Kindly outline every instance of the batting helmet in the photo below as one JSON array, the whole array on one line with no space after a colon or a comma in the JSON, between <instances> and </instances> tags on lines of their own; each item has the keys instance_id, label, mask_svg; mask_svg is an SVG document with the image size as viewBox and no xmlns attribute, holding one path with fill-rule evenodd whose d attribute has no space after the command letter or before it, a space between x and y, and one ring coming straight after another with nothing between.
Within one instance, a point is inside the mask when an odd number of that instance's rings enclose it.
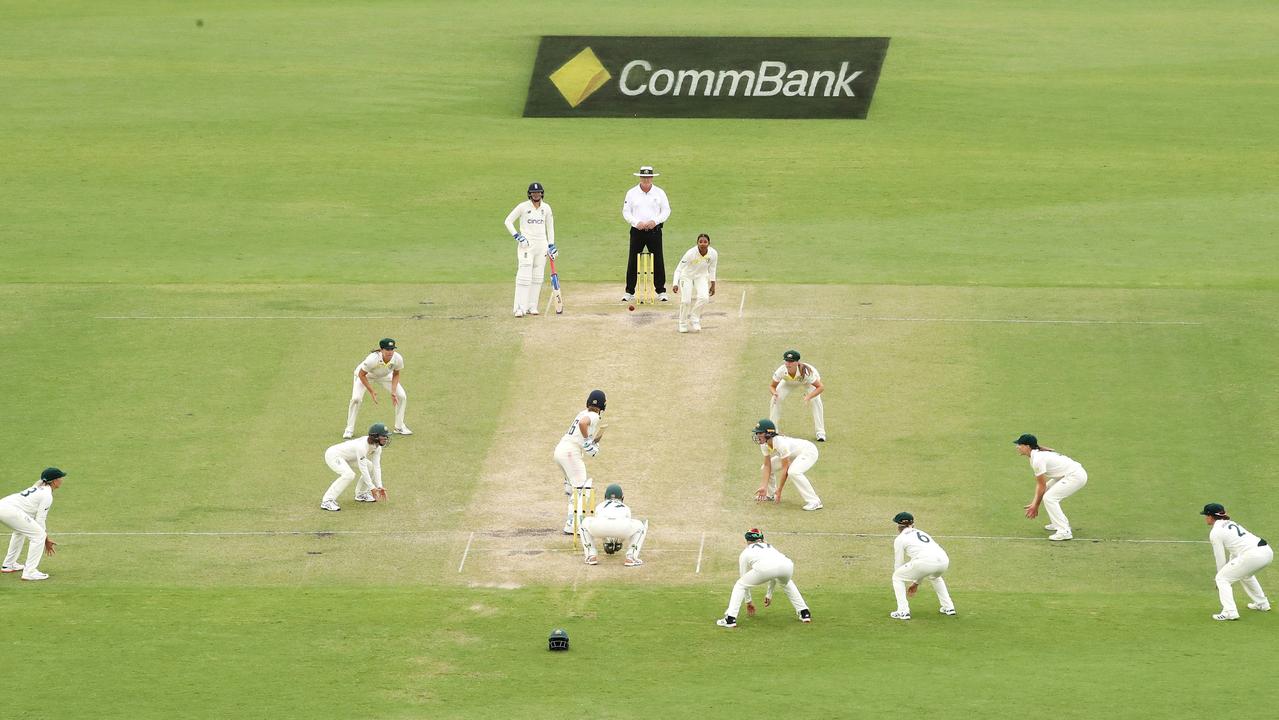
<instances>
[{"instance_id":1,"label":"batting helmet","mask_svg":"<svg viewBox=\"0 0 1279 720\"><path fill-rule=\"evenodd\" d=\"M758 528L752 528L743 535L748 542L756 542L764 539L764 534Z\"/></svg>"},{"instance_id":2,"label":"batting helmet","mask_svg":"<svg viewBox=\"0 0 1279 720\"><path fill-rule=\"evenodd\" d=\"M622 549L623 545L622 541L616 538L606 538L603 546L606 554L611 555L616 553Z\"/></svg>"},{"instance_id":3,"label":"batting helmet","mask_svg":"<svg viewBox=\"0 0 1279 720\"><path fill-rule=\"evenodd\" d=\"M569 637L567 633L564 629L557 628L552 631L548 639L549 650L554 651L567 651L569 648Z\"/></svg>"},{"instance_id":4,"label":"batting helmet","mask_svg":"<svg viewBox=\"0 0 1279 720\"><path fill-rule=\"evenodd\" d=\"M775 423L768 419L760 419L752 432L755 435L763 434L770 438L775 437L778 433Z\"/></svg>"},{"instance_id":5,"label":"batting helmet","mask_svg":"<svg viewBox=\"0 0 1279 720\"><path fill-rule=\"evenodd\" d=\"M606 404L606 396L603 391L598 389L590 392L586 403L588 408L595 408L602 412L605 410Z\"/></svg>"},{"instance_id":6,"label":"batting helmet","mask_svg":"<svg viewBox=\"0 0 1279 720\"><path fill-rule=\"evenodd\" d=\"M604 496L605 499L612 499L623 500L623 492L622 487L618 484L614 483L609 485L606 489Z\"/></svg>"},{"instance_id":7,"label":"batting helmet","mask_svg":"<svg viewBox=\"0 0 1279 720\"><path fill-rule=\"evenodd\" d=\"M388 350L396 350L397 346L395 340L391 338L382 338L379 342L379 349Z\"/></svg>"},{"instance_id":8,"label":"batting helmet","mask_svg":"<svg viewBox=\"0 0 1279 720\"><path fill-rule=\"evenodd\" d=\"M382 423L375 423L369 427L368 435L371 436L389 437L390 433L387 427Z\"/></svg>"},{"instance_id":9,"label":"batting helmet","mask_svg":"<svg viewBox=\"0 0 1279 720\"><path fill-rule=\"evenodd\" d=\"M532 193L542 193L544 196L545 192L543 186L537 182L532 182L528 187L528 195L531 200Z\"/></svg>"}]
</instances>

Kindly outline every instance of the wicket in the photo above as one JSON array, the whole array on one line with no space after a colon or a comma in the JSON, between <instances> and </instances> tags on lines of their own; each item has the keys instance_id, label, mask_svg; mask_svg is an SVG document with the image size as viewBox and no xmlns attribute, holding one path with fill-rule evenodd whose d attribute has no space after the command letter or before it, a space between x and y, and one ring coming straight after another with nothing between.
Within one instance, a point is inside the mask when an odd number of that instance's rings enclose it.
<instances>
[{"instance_id":1,"label":"wicket","mask_svg":"<svg viewBox=\"0 0 1279 720\"><path fill-rule=\"evenodd\" d=\"M641 304L654 302L656 298L653 273L653 254L646 250L638 253L637 285L636 289L637 301Z\"/></svg>"},{"instance_id":2,"label":"wicket","mask_svg":"<svg viewBox=\"0 0 1279 720\"><path fill-rule=\"evenodd\" d=\"M573 548L579 548L581 525L585 517L593 514L595 505L593 487L589 486L580 488L572 487L571 505L573 509Z\"/></svg>"}]
</instances>

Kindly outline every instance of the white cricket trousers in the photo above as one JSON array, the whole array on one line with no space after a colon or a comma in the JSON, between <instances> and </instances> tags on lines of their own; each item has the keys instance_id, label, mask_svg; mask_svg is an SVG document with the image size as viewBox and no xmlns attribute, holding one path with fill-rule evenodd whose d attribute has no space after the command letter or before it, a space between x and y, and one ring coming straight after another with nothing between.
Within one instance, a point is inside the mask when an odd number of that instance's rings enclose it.
<instances>
[{"instance_id":1,"label":"white cricket trousers","mask_svg":"<svg viewBox=\"0 0 1279 720\"><path fill-rule=\"evenodd\" d=\"M580 530L585 558L597 555L594 545L594 538L626 538L627 557L638 557L643 544L645 533L645 524L636 518L620 518L614 519L598 517L589 517L584 519Z\"/></svg>"},{"instance_id":2,"label":"white cricket trousers","mask_svg":"<svg viewBox=\"0 0 1279 720\"><path fill-rule=\"evenodd\" d=\"M1068 519L1061 508L1061 502L1077 492L1087 484L1087 473L1081 469L1077 472L1069 474L1055 481L1051 480L1047 481L1047 488L1042 498L1042 503L1058 533L1072 533L1071 527Z\"/></svg>"},{"instance_id":3,"label":"white cricket trousers","mask_svg":"<svg viewBox=\"0 0 1279 720\"><path fill-rule=\"evenodd\" d=\"M777 397L770 402L769 417L780 430L781 427L781 405L792 391L792 383L782 382L777 387ZM815 433L818 438L826 438L826 430L824 422L824 407L821 394L809 401ZM812 388L806 385L795 385L794 387L802 390L805 395ZM788 432L787 436L793 434Z\"/></svg>"},{"instance_id":4,"label":"white cricket trousers","mask_svg":"<svg viewBox=\"0 0 1279 720\"><path fill-rule=\"evenodd\" d=\"M1268 600L1255 576L1256 572L1271 564L1273 560L1273 549L1268 545L1253 548L1237 556L1224 565L1216 574L1215 581L1219 591L1223 614L1238 615L1238 610L1234 598L1232 587L1233 583L1239 582L1253 603L1268 603Z\"/></svg>"},{"instance_id":5,"label":"white cricket trousers","mask_svg":"<svg viewBox=\"0 0 1279 720\"><path fill-rule=\"evenodd\" d=\"M16 565L23 541L29 541L29 547L25 564L24 574L35 573L43 557L46 532L39 523L20 508L0 503L0 522L13 530L13 532L3 564L9 566Z\"/></svg>"},{"instance_id":6,"label":"white cricket trousers","mask_svg":"<svg viewBox=\"0 0 1279 720\"><path fill-rule=\"evenodd\" d=\"M782 586L789 601L797 613L809 609L792 578L794 571L793 561L785 559L774 564L766 566L757 565L739 578L734 586L725 616L737 618L741 605L749 588L764 585L774 580Z\"/></svg>"},{"instance_id":7,"label":"white cricket trousers","mask_svg":"<svg viewBox=\"0 0 1279 720\"><path fill-rule=\"evenodd\" d=\"M356 373L353 382L353 389L348 411L348 416L345 433L354 434L354 427L358 413L367 390ZM395 419L395 429L403 428L407 401L407 395L404 387L402 383L396 388ZM389 392L391 387L391 378L376 379L369 377L369 383L379 385Z\"/></svg>"},{"instance_id":8,"label":"white cricket trousers","mask_svg":"<svg viewBox=\"0 0 1279 720\"><path fill-rule=\"evenodd\" d=\"M926 579L930 581L938 598L941 609L954 609L953 603L942 575L948 570L949 559L937 559L921 558L904 563L893 572L892 581L897 603L897 611L909 613L909 604L907 594L907 585Z\"/></svg>"},{"instance_id":9,"label":"white cricket trousers","mask_svg":"<svg viewBox=\"0 0 1279 720\"><path fill-rule=\"evenodd\" d=\"M565 436L557 445L554 452L554 458L563 473L565 495L568 496L566 518L564 529L566 533L572 533L574 512L573 493L573 488L586 489L592 488L592 479L588 477L584 459L584 452L579 441L569 436ZM590 508L585 511L590 512L594 508Z\"/></svg>"},{"instance_id":10,"label":"white cricket trousers","mask_svg":"<svg viewBox=\"0 0 1279 720\"><path fill-rule=\"evenodd\" d=\"M704 277L690 278L682 277L679 285L680 293L679 327L685 327L690 322L699 323L702 311L709 300L709 279Z\"/></svg>"},{"instance_id":11,"label":"white cricket trousers","mask_svg":"<svg viewBox=\"0 0 1279 720\"><path fill-rule=\"evenodd\" d=\"M547 260L547 243L530 239L528 248L520 248L517 242L517 273L515 281L513 312L538 310L538 302L544 279L545 268Z\"/></svg>"},{"instance_id":12,"label":"white cricket trousers","mask_svg":"<svg viewBox=\"0 0 1279 720\"><path fill-rule=\"evenodd\" d=\"M347 488L358 474L348 461L341 457L337 451L330 450L325 453L325 461L329 468L340 475L333 482L323 496L323 501L335 501ZM370 491L372 487L371 480L366 480L362 475L355 489L356 496Z\"/></svg>"},{"instance_id":13,"label":"white cricket trousers","mask_svg":"<svg viewBox=\"0 0 1279 720\"><path fill-rule=\"evenodd\" d=\"M818 453L814 451L801 453L791 463L788 474L788 482L793 485L800 494L806 505L822 503L806 475L806 471L812 468L818 458ZM772 456L772 473L769 480L768 495L775 495L781 469L781 459Z\"/></svg>"}]
</instances>

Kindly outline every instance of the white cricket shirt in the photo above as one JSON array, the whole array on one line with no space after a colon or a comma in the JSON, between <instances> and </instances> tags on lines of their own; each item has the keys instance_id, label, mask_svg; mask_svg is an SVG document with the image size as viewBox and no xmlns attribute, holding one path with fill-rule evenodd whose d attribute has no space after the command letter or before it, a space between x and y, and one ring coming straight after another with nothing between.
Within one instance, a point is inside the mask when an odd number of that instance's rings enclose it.
<instances>
[{"instance_id":1,"label":"white cricket shirt","mask_svg":"<svg viewBox=\"0 0 1279 720\"><path fill-rule=\"evenodd\" d=\"M630 189L625 196L622 213L625 220L633 227L644 221L653 221L658 224L664 223L669 217L672 212L665 192L654 184L647 193L643 192L638 184Z\"/></svg>"},{"instance_id":2,"label":"white cricket shirt","mask_svg":"<svg viewBox=\"0 0 1279 720\"><path fill-rule=\"evenodd\" d=\"M758 566L762 568L771 568L788 559L787 557L768 543L760 541L748 545L739 556L739 566L740 574L744 574Z\"/></svg>"},{"instance_id":3,"label":"white cricket shirt","mask_svg":"<svg viewBox=\"0 0 1279 720\"><path fill-rule=\"evenodd\" d=\"M520 223L520 231L530 242L539 242L554 243L553 214L551 208L547 203L543 202L536 208L531 200L527 200L518 204L508 215L505 220L505 225L509 233L513 235L516 233L515 221Z\"/></svg>"},{"instance_id":4,"label":"white cricket shirt","mask_svg":"<svg viewBox=\"0 0 1279 720\"><path fill-rule=\"evenodd\" d=\"M17 508L44 527L46 517L53 501L53 495L52 488L48 485L41 483L0 499L0 503Z\"/></svg>"},{"instance_id":5,"label":"white cricket shirt","mask_svg":"<svg viewBox=\"0 0 1279 720\"><path fill-rule=\"evenodd\" d=\"M621 501L614 499L608 499L603 502L598 504L595 510L595 517L604 520L619 520L630 519L632 516L630 508Z\"/></svg>"},{"instance_id":6,"label":"white cricket shirt","mask_svg":"<svg viewBox=\"0 0 1279 720\"><path fill-rule=\"evenodd\" d=\"M806 386L810 386L814 383L820 380L820 374L814 366L801 362L796 366L796 375L790 375L784 363L773 373L772 379L779 383L788 383L793 385Z\"/></svg>"},{"instance_id":7,"label":"white cricket shirt","mask_svg":"<svg viewBox=\"0 0 1279 720\"><path fill-rule=\"evenodd\" d=\"M767 443L759 445L764 456L774 456L780 459L797 457L801 454L807 453L818 454L818 450L815 444L805 439L781 435L773 437L771 451Z\"/></svg>"},{"instance_id":8,"label":"white cricket shirt","mask_svg":"<svg viewBox=\"0 0 1279 720\"><path fill-rule=\"evenodd\" d=\"M912 528L899 532L894 542L894 568L899 567L908 560L929 560L943 562L948 562L948 557L944 550L925 532Z\"/></svg>"},{"instance_id":9,"label":"white cricket shirt","mask_svg":"<svg viewBox=\"0 0 1279 720\"><path fill-rule=\"evenodd\" d=\"M591 409L584 409L577 414L565 435L565 439L572 439L580 443L587 439L594 439L597 433L600 419L599 413ZM580 423L584 417L588 419L588 426L589 438L582 438L580 431Z\"/></svg>"},{"instance_id":10,"label":"white cricket shirt","mask_svg":"<svg viewBox=\"0 0 1279 720\"><path fill-rule=\"evenodd\" d=\"M701 255L696 245L684 254L674 272L672 284L679 284L683 278L691 280L702 278L712 281L716 281L717 251L712 247L708 247L707 256Z\"/></svg>"},{"instance_id":11,"label":"white cricket shirt","mask_svg":"<svg viewBox=\"0 0 1279 720\"><path fill-rule=\"evenodd\" d=\"M1210 531L1209 539L1212 546L1218 570L1227 563L1227 554L1230 560L1247 551L1257 547L1261 539L1244 528L1233 520L1218 519L1213 524Z\"/></svg>"},{"instance_id":12,"label":"white cricket shirt","mask_svg":"<svg viewBox=\"0 0 1279 720\"><path fill-rule=\"evenodd\" d=\"M332 446L326 451L326 455L333 454L339 458L356 464L362 474L370 477L375 487L382 487L382 482L380 464L380 459L384 446L369 443L367 436L344 441Z\"/></svg>"},{"instance_id":13,"label":"white cricket shirt","mask_svg":"<svg viewBox=\"0 0 1279 720\"><path fill-rule=\"evenodd\" d=\"M373 351L353 370L356 376L362 368L366 372L369 378L376 380L387 379L396 371L401 371L404 367L404 360L398 352L393 353L391 361L383 363L380 351Z\"/></svg>"},{"instance_id":14,"label":"white cricket shirt","mask_svg":"<svg viewBox=\"0 0 1279 720\"><path fill-rule=\"evenodd\" d=\"M1029 458L1031 466L1035 476L1044 475L1051 480L1059 480L1067 475L1082 471L1082 466L1076 461L1057 452L1044 450L1031 450Z\"/></svg>"}]
</instances>

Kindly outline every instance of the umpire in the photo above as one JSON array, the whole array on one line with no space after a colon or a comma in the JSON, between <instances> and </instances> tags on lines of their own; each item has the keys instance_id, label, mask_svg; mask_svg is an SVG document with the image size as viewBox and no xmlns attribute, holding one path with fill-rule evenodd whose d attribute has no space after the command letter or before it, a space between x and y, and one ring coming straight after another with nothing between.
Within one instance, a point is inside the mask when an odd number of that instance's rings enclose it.
<instances>
[{"instance_id":1,"label":"umpire","mask_svg":"<svg viewBox=\"0 0 1279 720\"><path fill-rule=\"evenodd\" d=\"M624 218L631 227L625 291L622 302L633 302L637 279L637 257L641 250L646 249L653 255L653 282L658 301L667 302L664 260L662 244L662 226L670 216L671 208L665 192L653 184L652 178L661 174L655 172L652 166L642 166L634 175L640 178L639 184L631 188L625 196L622 213Z\"/></svg>"}]
</instances>

